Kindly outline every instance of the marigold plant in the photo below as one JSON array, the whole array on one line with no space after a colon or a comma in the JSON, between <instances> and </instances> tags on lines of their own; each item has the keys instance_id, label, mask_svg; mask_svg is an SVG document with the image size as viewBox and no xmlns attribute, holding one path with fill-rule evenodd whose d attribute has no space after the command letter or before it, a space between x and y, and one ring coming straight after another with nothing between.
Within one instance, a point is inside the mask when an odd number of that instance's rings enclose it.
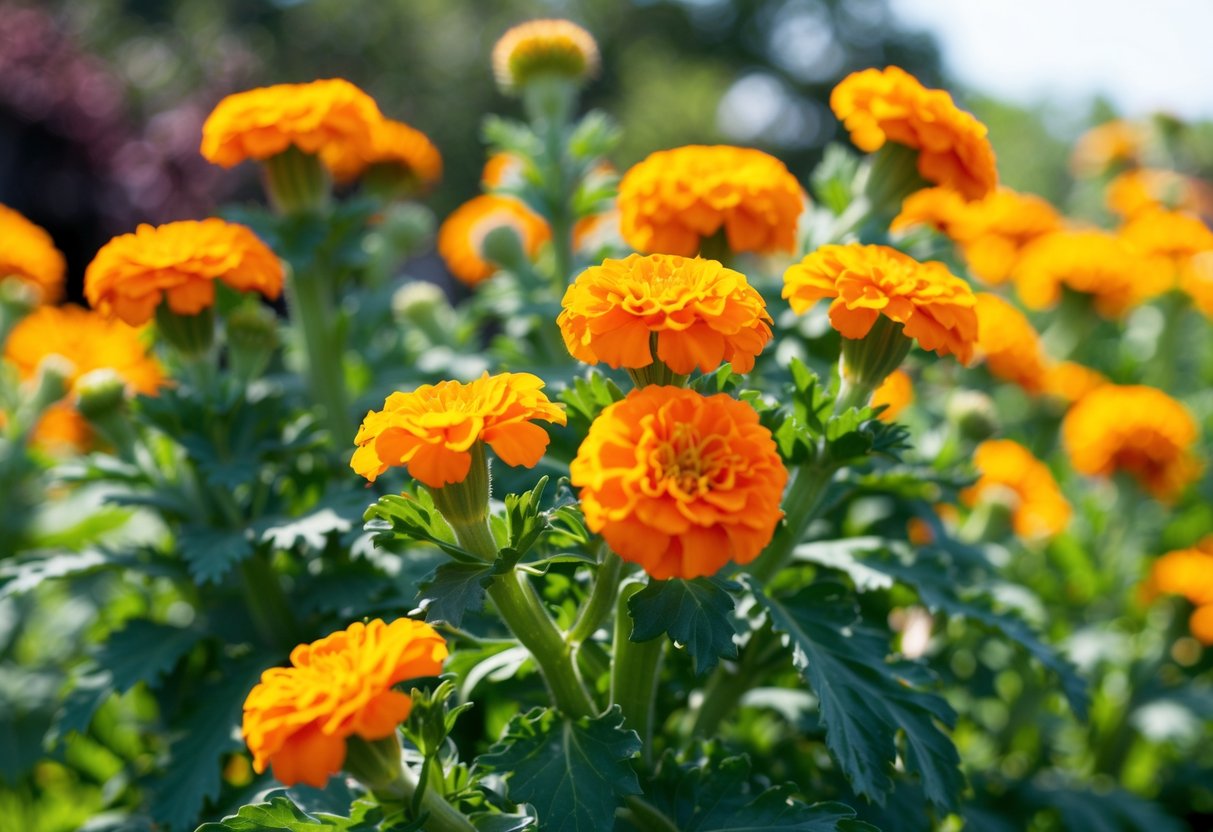
<instances>
[{"instance_id":1,"label":"marigold plant","mask_svg":"<svg viewBox=\"0 0 1213 832\"><path fill-rule=\"evenodd\" d=\"M886 408L878 415L883 421L895 421L902 412L913 403L915 397L913 385L910 375L903 370L896 370L888 376L880 386L874 391L870 403L873 408L882 407Z\"/></svg>"},{"instance_id":2,"label":"marigold plant","mask_svg":"<svg viewBox=\"0 0 1213 832\"><path fill-rule=\"evenodd\" d=\"M456 209L443 223L438 233L437 244L438 251L453 275L466 284L475 285L491 277L498 268L486 258L483 248L485 237L498 228L509 228L516 232L527 255L533 257L541 246L550 238L550 230L546 222L520 201L511 197L487 194L473 198Z\"/></svg>"},{"instance_id":3,"label":"marigold plant","mask_svg":"<svg viewBox=\"0 0 1213 832\"><path fill-rule=\"evenodd\" d=\"M364 153L362 148L354 144L332 144L324 155L334 177L340 181L348 181L364 173L368 168L379 166L389 169L398 169L403 175L413 178L420 187L430 187L442 177L442 158L438 149L424 133L405 123L385 118L374 124L372 131L372 146L369 152Z\"/></svg>"},{"instance_id":4,"label":"marigold plant","mask_svg":"<svg viewBox=\"0 0 1213 832\"><path fill-rule=\"evenodd\" d=\"M599 54L596 41L585 29L567 20L555 19L539 19L523 23L508 30L495 44L492 55L493 72L499 86L506 90L517 90L534 79L549 76L579 81L597 74L599 67Z\"/></svg>"},{"instance_id":5,"label":"marigold plant","mask_svg":"<svg viewBox=\"0 0 1213 832\"><path fill-rule=\"evenodd\" d=\"M1013 383L1031 393L1038 393L1045 387L1048 363L1035 330L1026 317L1010 303L995 295L987 293L978 293L976 307L979 331L977 348L989 372L996 377Z\"/></svg>"},{"instance_id":6,"label":"marigold plant","mask_svg":"<svg viewBox=\"0 0 1213 832\"><path fill-rule=\"evenodd\" d=\"M1143 586L1144 593L1149 600L1160 594L1179 595L1184 597L1196 607L1189 620L1189 628L1193 636L1206 645L1213 645L1213 553L1198 547L1172 551L1163 555L1152 563L1149 575Z\"/></svg>"},{"instance_id":7,"label":"marigold plant","mask_svg":"<svg viewBox=\"0 0 1213 832\"><path fill-rule=\"evenodd\" d=\"M1168 288L1181 288L1200 278L1193 275L1195 257L1202 253L1213 251L1213 233L1201 219L1191 214L1161 210L1143 212L1126 223L1119 233L1126 242L1149 260L1152 267L1162 274L1160 279L1169 281Z\"/></svg>"},{"instance_id":8,"label":"marigold plant","mask_svg":"<svg viewBox=\"0 0 1213 832\"><path fill-rule=\"evenodd\" d=\"M30 221L17 211L0 204L0 239L5 243L0 248L0 280L9 277L15 277L36 287L43 302L53 302L58 300L62 293L66 269L66 263L62 253L56 248L50 235L43 229Z\"/></svg>"},{"instance_id":9,"label":"marigold plant","mask_svg":"<svg viewBox=\"0 0 1213 832\"><path fill-rule=\"evenodd\" d=\"M984 495L1003 488L1014 496L1012 520L1015 533L1024 538L1051 537L1064 531L1069 522L1072 512L1069 502L1063 495L1047 465L1038 459L1026 448L1011 440L988 440L977 446L974 456L974 463L980 475L976 484L961 495L969 506L978 503Z\"/></svg>"},{"instance_id":10,"label":"marigold plant","mask_svg":"<svg viewBox=\"0 0 1213 832\"><path fill-rule=\"evenodd\" d=\"M1113 119L1088 130L1080 136L1073 149L1071 156L1071 168L1077 176L1096 176L1116 165L1136 164L1146 146L1147 134L1141 125L1121 119Z\"/></svg>"},{"instance_id":11,"label":"marigold plant","mask_svg":"<svg viewBox=\"0 0 1213 832\"><path fill-rule=\"evenodd\" d=\"M1193 211L1204 213L1213 203L1208 187L1174 171L1159 169L1138 168L1123 172L1110 181L1105 192L1105 201L1108 208L1128 221L1141 214L1160 209Z\"/></svg>"},{"instance_id":12,"label":"marigold plant","mask_svg":"<svg viewBox=\"0 0 1213 832\"><path fill-rule=\"evenodd\" d=\"M1117 235L1098 230L1065 230L1043 236L1027 247L1015 268L1013 277L1018 295L1029 309L1043 309L1053 306L1061 299L1063 287L1092 298L1095 309L1101 314L1110 317L1122 316L1133 307L1167 289L1167 277L1140 253Z\"/></svg>"}]
</instances>

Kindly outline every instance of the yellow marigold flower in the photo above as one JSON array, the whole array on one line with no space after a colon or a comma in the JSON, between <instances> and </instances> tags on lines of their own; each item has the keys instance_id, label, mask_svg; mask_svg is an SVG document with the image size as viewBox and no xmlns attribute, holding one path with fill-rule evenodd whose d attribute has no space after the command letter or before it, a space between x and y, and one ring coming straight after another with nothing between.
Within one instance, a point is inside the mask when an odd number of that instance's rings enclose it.
<instances>
[{"instance_id":1,"label":"yellow marigold flower","mask_svg":"<svg viewBox=\"0 0 1213 832\"><path fill-rule=\"evenodd\" d=\"M731 252L793 252L796 244L797 225L807 199L797 180L780 160L758 150L728 146L689 146L655 152L626 172L619 185L618 204L624 241L640 252L695 256L705 240L723 230Z\"/></svg>"},{"instance_id":2,"label":"yellow marigold flower","mask_svg":"<svg viewBox=\"0 0 1213 832\"><path fill-rule=\"evenodd\" d=\"M1071 404L1078 401L1091 391L1108 383L1108 379L1097 371L1072 361L1064 361L1048 366L1045 372L1043 393Z\"/></svg>"},{"instance_id":3,"label":"yellow marigold flower","mask_svg":"<svg viewBox=\"0 0 1213 832\"><path fill-rule=\"evenodd\" d=\"M599 51L594 38L583 28L567 20L557 19L539 19L520 24L508 30L495 44L492 55L492 62L495 79L501 88L508 91L520 89L535 78L553 76L576 81L581 81L596 74L599 68Z\"/></svg>"},{"instance_id":4,"label":"yellow marigold flower","mask_svg":"<svg viewBox=\"0 0 1213 832\"><path fill-rule=\"evenodd\" d=\"M917 169L924 179L954 189L967 199L980 199L997 186L997 173L994 153L987 136L987 128L970 114L959 109L946 91L925 88L916 78L898 67L890 66L883 70L873 68L851 74L837 85L831 93L830 105L836 117L843 122L854 144L865 153L873 153L889 142L919 151Z\"/></svg>"},{"instance_id":5,"label":"yellow marigold flower","mask_svg":"<svg viewBox=\"0 0 1213 832\"><path fill-rule=\"evenodd\" d=\"M658 254L648 255L633 254L622 260L606 259L601 265L585 269L565 292L558 321L567 349L575 358L590 364L605 363L614 368L641 369L659 359L675 373L685 375L697 368L702 372L712 372L724 362L731 362L736 372L750 372L758 354L772 337L770 317L760 294L749 285L744 275L712 260Z\"/></svg>"},{"instance_id":6,"label":"yellow marigold flower","mask_svg":"<svg viewBox=\"0 0 1213 832\"><path fill-rule=\"evenodd\" d=\"M761 425L755 409L722 393L707 397L683 388L650 385L605 408L594 422L570 467L572 483L580 489L581 505L589 529L602 535L609 546L625 560L640 564L653 579L692 578L714 574L730 561L745 564L755 559L769 542L782 515L780 501L788 476L769 431Z\"/></svg>"},{"instance_id":7,"label":"yellow marigold flower","mask_svg":"<svg viewBox=\"0 0 1213 832\"><path fill-rule=\"evenodd\" d=\"M1143 151L1146 139L1145 131L1138 125L1117 118L1087 130L1077 141L1071 155L1071 170L1078 176L1097 176L1114 164L1135 164Z\"/></svg>"},{"instance_id":8,"label":"yellow marigold flower","mask_svg":"<svg viewBox=\"0 0 1213 832\"><path fill-rule=\"evenodd\" d=\"M402 681L438 675L449 652L443 638L428 623L399 618L388 625L377 618L364 625L361 621L312 643L296 646L290 655L290 666L267 669L244 703L242 734L254 756L253 767L259 774L271 765L275 778L286 786L302 783L323 789L329 777L340 772L345 761L347 740L352 736L371 741L393 736L399 723L407 718L413 702L407 694L392 688Z\"/></svg>"},{"instance_id":9,"label":"yellow marigold flower","mask_svg":"<svg viewBox=\"0 0 1213 832\"><path fill-rule=\"evenodd\" d=\"M903 370L896 370L888 376L882 384L874 391L870 404L873 408L881 406L887 406L885 410L880 413L879 418L890 422L895 421L902 411L914 402L914 389L909 375Z\"/></svg>"},{"instance_id":10,"label":"yellow marigold flower","mask_svg":"<svg viewBox=\"0 0 1213 832\"><path fill-rule=\"evenodd\" d=\"M966 364L971 358L978 335L975 297L967 283L949 272L944 264L934 261L921 263L901 252L886 246L850 244L822 246L785 272L783 295L796 313L803 314L820 299L833 298L829 311L830 321L845 339L863 339L882 315L903 327L904 336L917 340L922 349L934 351L942 356L952 354Z\"/></svg>"},{"instance_id":11,"label":"yellow marigold flower","mask_svg":"<svg viewBox=\"0 0 1213 832\"><path fill-rule=\"evenodd\" d=\"M489 194L473 198L456 209L443 223L438 232L437 245L438 251L452 274L465 284L474 285L492 276L498 270L484 256L483 243L490 232L505 225L516 231L527 255L533 258L540 248L550 237L550 230L546 222L522 202L513 198Z\"/></svg>"},{"instance_id":12,"label":"yellow marigold flower","mask_svg":"<svg viewBox=\"0 0 1213 832\"><path fill-rule=\"evenodd\" d=\"M1088 393L1069 410L1062 423L1062 437L1074 468L1088 476L1107 476L1122 471L1132 475L1150 494L1166 501L1176 496L1199 474L1200 466L1193 457L1192 448L1199 435L1197 423L1183 405L1160 390L1143 386L1122 386L1106 384Z\"/></svg>"},{"instance_id":13,"label":"yellow marigold flower","mask_svg":"<svg viewBox=\"0 0 1213 832\"><path fill-rule=\"evenodd\" d=\"M1210 206L1210 199L1206 188L1196 181L1174 171L1158 169L1133 169L1117 175L1108 185L1105 195L1105 201L1109 209L1127 220L1131 220L1140 214L1158 209L1190 211L1196 213L1205 213Z\"/></svg>"},{"instance_id":14,"label":"yellow marigold flower","mask_svg":"<svg viewBox=\"0 0 1213 832\"><path fill-rule=\"evenodd\" d=\"M961 495L966 504L972 506L980 500L983 493L992 488L1004 489L1015 495L1016 501L1012 521L1015 534L1025 538L1051 537L1065 530L1072 513L1070 504L1063 495L1047 465L1035 458L1028 449L1011 440L987 440L977 447L974 458L980 477L976 484Z\"/></svg>"},{"instance_id":15,"label":"yellow marigold flower","mask_svg":"<svg viewBox=\"0 0 1213 832\"><path fill-rule=\"evenodd\" d=\"M323 156L335 179L342 182L351 180L364 173L368 167L380 165L402 169L422 187L431 186L442 177L442 158L439 151L424 133L400 121L384 118L373 125L371 150L363 154L363 149L352 144L333 145Z\"/></svg>"},{"instance_id":16,"label":"yellow marigold flower","mask_svg":"<svg viewBox=\"0 0 1213 832\"><path fill-rule=\"evenodd\" d=\"M389 467L406 467L411 477L434 489L466 479L471 466L473 447L480 441L490 446L502 462L512 466L533 467L541 459L550 439L544 429L532 422L539 420L560 425L567 423L564 411L541 392L545 382L530 373L502 373L492 376L486 373L472 382L445 381L435 385L423 385L410 393L396 392L387 397L383 410L368 412L354 440L357 447L350 464L354 471L372 482Z\"/></svg>"},{"instance_id":17,"label":"yellow marigold flower","mask_svg":"<svg viewBox=\"0 0 1213 832\"><path fill-rule=\"evenodd\" d=\"M1213 233L1200 218L1190 214L1159 209L1139 214L1121 229L1120 234L1124 240L1149 259L1169 282L1169 286L1186 287L1195 279L1191 272L1199 266L1193 262L1196 255L1213 250Z\"/></svg>"},{"instance_id":18,"label":"yellow marigold flower","mask_svg":"<svg viewBox=\"0 0 1213 832\"><path fill-rule=\"evenodd\" d=\"M0 204L0 264L0 280L11 276L38 288L41 301L47 303L57 301L62 294L66 268L66 261L48 233L16 211Z\"/></svg>"},{"instance_id":19,"label":"yellow marigold flower","mask_svg":"<svg viewBox=\"0 0 1213 832\"><path fill-rule=\"evenodd\" d=\"M181 221L158 226L140 225L135 232L116 237L100 249L86 270L84 290L90 304L101 312L135 326L148 322L163 299L177 315L194 315L214 305L216 279L239 291L257 291L271 299L279 297L283 282L283 266L274 253L247 227L212 218L200 221Z\"/></svg>"},{"instance_id":20,"label":"yellow marigold flower","mask_svg":"<svg viewBox=\"0 0 1213 832\"><path fill-rule=\"evenodd\" d=\"M900 211L891 222L890 230L899 232L919 226L926 226L956 241L963 226L963 222L969 202L957 191L948 187L932 187L919 190L911 194L904 200Z\"/></svg>"},{"instance_id":21,"label":"yellow marigold flower","mask_svg":"<svg viewBox=\"0 0 1213 832\"><path fill-rule=\"evenodd\" d=\"M376 130L383 117L373 99L350 82L340 79L329 79L300 84L280 84L229 95L220 101L205 121L202 130L201 154L209 161L223 167L231 167L246 160L267 160L293 147L307 154L316 155L327 163L347 164L349 159L369 159L374 156Z\"/></svg>"},{"instance_id":22,"label":"yellow marigold flower","mask_svg":"<svg viewBox=\"0 0 1213 832\"><path fill-rule=\"evenodd\" d=\"M487 160L482 170L481 181L484 188L489 191L501 188L509 188L521 186L524 182L525 162L521 157L516 154L508 152L499 152L491 155Z\"/></svg>"},{"instance_id":23,"label":"yellow marigold flower","mask_svg":"<svg viewBox=\"0 0 1213 832\"><path fill-rule=\"evenodd\" d=\"M1040 345L1037 333L1023 313L1002 298L988 293L977 293L978 351L984 358L987 369L994 377L1014 383L1030 393L1038 393L1044 388L1047 371L1047 361Z\"/></svg>"},{"instance_id":24,"label":"yellow marigold flower","mask_svg":"<svg viewBox=\"0 0 1213 832\"><path fill-rule=\"evenodd\" d=\"M1063 286L1092 297L1096 311L1107 317L1119 317L1140 302L1166 290L1167 278L1158 268L1118 236L1095 230L1066 230L1048 234L1031 243L1024 251L1013 273L1017 292L1025 305L1032 309L1043 309L1058 303Z\"/></svg>"}]
</instances>

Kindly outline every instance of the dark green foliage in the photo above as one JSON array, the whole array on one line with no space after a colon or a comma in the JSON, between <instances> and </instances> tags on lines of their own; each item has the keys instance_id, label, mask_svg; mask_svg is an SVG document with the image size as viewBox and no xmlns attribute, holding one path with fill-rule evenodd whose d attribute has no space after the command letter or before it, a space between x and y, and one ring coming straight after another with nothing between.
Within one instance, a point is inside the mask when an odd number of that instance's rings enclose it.
<instances>
[{"instance_id":1,"label":"dark green foliage","mask_svg":"<svg viewBox=\"0 0 1213 832\"><path fill-rule=\"evenodd\" d=\"M628 608L634 623L630 639L640 643L666 634L685 649L691 657L696 674L703 674L712 669L721 658L736 658L737 648L733 638L736 632L732 612L735 605L731 593L740 589L739 584L716 577L690 580L674 579L663 581L651 580L647 586L628 600Z\"/></svg>"}]
</instances>

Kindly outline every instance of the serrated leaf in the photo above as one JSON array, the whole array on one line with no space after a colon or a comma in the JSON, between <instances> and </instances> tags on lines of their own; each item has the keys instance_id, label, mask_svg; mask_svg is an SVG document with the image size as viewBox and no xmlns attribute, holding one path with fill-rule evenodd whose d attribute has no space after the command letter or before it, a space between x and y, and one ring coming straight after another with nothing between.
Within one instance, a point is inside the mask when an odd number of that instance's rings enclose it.
<instances>
[{"instance_id":1,"label":"serrated leaf","mask_svg":"<svg viewBox=\"0 0 1213 832\"><path fill-rule=\"evenodd\" d=\"M177 537L177 549L186 562L191 575L201 583L217 582L234 566L253 554L254 550L253 543L247 531L242 529L218 529L194 526L184 528Z\"/></svg>"},{"instance_id":2,"label":"serrated leaf","mask_svg":"<svg viewBox=\"0 0 1213 832\"><path fill-rule=\"evenodd\" d=\"M39 553L24 556L21 560L8 560L0 565L0 599L27 593L38 587L45 581L89 573L104 568L111 563L111 559L105 551L92 550L77 553L50 555Z\"/></svg>"},{"instance_id":3,"label":"serrated leaf","mask_svg":"<svg viewBox=\"0 0 1213 832\"><path fill-rule=\"evenodd\" d=\"M466 612L483 608L486 588L493 578L492 566L452 562L438 566L417 599L425 604L426 621L444 621L456 627L460 626Z\"/></svg>"},{"instance_id":4,"label":"serrated leaf","mask_svg":"<svg viewBox=\"0 0 1213 832\"><path fill-rule=\"evenodd\" d=\"M640 793L640 787L629 759L640 752L641 741L634 731L622 729L623 715L617 705L601 717L570 720L551 709L534 709L511 720L501 740L477 760L477 765L506 776L509 799L517 803L528 803L535 807L541 827L548 832L610 832L614 827L614 813L622 798Z\"/></svg>"},{"instance_id":5,"label":"serrated leaf","mask_svg":"<svg viewBox=\"0 0 1213 832\"><path fill-rule=\"evenodd\" d=\"M628 608L634 623L630 639L635 642L647 641L665 634L685 648L692 658L695 674L704 674L716 665L720 658L735 658L738 652L734 637L736 630L732 613L735 605L731 592L740 588L738 584L716 577L689 580L675 579L663 581L651 580L647 586L629 599Z\"/></svg>"},{"instance_id":6,"label":"serrated leaf","mask_svg":"<svg viewBox=\"0 0 1213 832\"><path fill-rule=\"evenodd\" d=\"M396 822L394 817L385 818L383 808L373 801L359 800L354 803L348 817L322 812L309 812L297 805L286 790L275 790L268 793L262 802L241 807L235 815L225 817L219 822L203 824L196 832L381 832L413 832L424 828L423 821Z\"/></svg>"},{"instance_id":7,"label":"serrated leaf","mask_svg":"<svg viewBox=\"0 0 1213 832\"><path fill-rule=\"evenodd\" d=\"M475 564L484 562L458 545L453 532L434 505L431 495L423 488L419 488L412 494L382 496L364 512L365 529L371 533L375 545L386 547L398 539L416 540L430 543L437 546L457 561Z\"/></svg>"},{"instance_id":8,"label":"serrated leaf","mask_svg":"<svg viewBox=\"0 0 1213 832\"><path fill-rule=\"evenodd\" d=\"M827 746L857 793L881 803L893 786L891 776L898 753L896 734L903 731L906 742L902 755L906 769L920 776L926 797L937 806L953 809L963 784L956 747L936 723L952 728L956 714L942 697L924 688L930 679L924 667L907 661L886 661L888 637L861 620L854 603L839 583L821 582L810 585L789 599L773 599L750 577L749 585L759 603L767 610L773 627L793 650L793 662L818 697Z\"/></svg>"}]
</instances>

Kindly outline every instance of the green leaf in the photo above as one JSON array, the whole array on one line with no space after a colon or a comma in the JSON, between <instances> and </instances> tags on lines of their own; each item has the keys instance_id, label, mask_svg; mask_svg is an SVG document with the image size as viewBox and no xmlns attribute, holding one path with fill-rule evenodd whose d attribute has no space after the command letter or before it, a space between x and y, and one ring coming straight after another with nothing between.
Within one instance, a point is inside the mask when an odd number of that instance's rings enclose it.
<instances>
[{"instance_id":1,"label":"green leaf","mask_svg":"<svg viewBox=\"0 0 1213 832\"><path fill-rule=\"evenodd\" d=\"M622 729L623 716L616 706L602 716L571 721L551 709L534 709L511 720L502 739L476 761L478 765L490 771L498 771L506 776L509 798L516 803L530 803L537 811L541 827L548 832L609 832L614 829L614 813L622 798L639 793L640 787L629 760L641 750L641 742L635 732Z\"/></svg>"},{"instance_id":2,"label":"green leaf","mask_svg":"<svg viewBox=\"0 0 1213 832\"><path fill-rule=\"evenodd\" d=\"M515 552L515 559L519 559L531 549L548 528L548 517L540 508L543 493L548 481L548 476L543 476L531 491L520 494L508 494L505 498L507 539L509 548Z\"/></svg>"},{"instance_id":3,"label":"green leaf","mask_svg":"<svg viewBox=\"0 0 1213 832\"><path fill-rule=\"evenodd\" d=\"M607 378L600 372L592 370L583 378L574 378L570 386L560 393L559 399L568 406L570 425L580 423L579 428L586 428L604 408L624 398L624 393L615 382Z\"/></svg>"},{"instance_id":4,"label":"green leaf","mask_svg":"<svg viewBox=\"0 0 1213 832\"><path fill-rule=\"evenodd\" d=\"M773 627L793 649L793 662L818 697L827 746L856 791L881 804L893 785L891 775L898 755L897 732L904 732L905 746L901 753L906 769L919 775L927 798L935 805L952 809L963 784L956 748L938 724L953 727L956 714L941 696L925 689L931 680L923 666L907 661L886 661L888 635L861 621L855 604L839 583L821 582L810 585L790 598L777 600L767 595L757 581L747 579L757 600L767 610Z\"/></svg>"},{"instance_id":5,"label":"green leaf","mask_svg":"<svg viewBox=\"0 0 1213 832\"><path fill-rule=\"evenodd\" d=\"M854 184L859 167L859 158L846 148L836 143L830 143L825 149L822 160L813 173L810 180L811 187L819 203L836 215L841 215L852 201Z\"/></svg>"},{"instance_id":6,"label":"green leaf","mask_svg":"<svg viewBox=\"0 0 1213 832\"><path fill-rule=\"evenodd\" d=\"M32 591L45 581L91 573L107 567L112 561L105 551L91 550L77 553L51 555L42 551L24 555L20 560L12 559L0 563L0 600Z\"/></svg>"},{"instance_id":7,"label":"green leaf","mask_svg":"<svg viewBox=\"0 0 1213 832\"><path fill-rule=\"evenodd\" d=\"M444 621L456 627L461 626L464 615L469 610L476 611L483 607L486 589L494 576L493 566L483 564L479 565L457 562L441 563L423 586L418 601L425 604L425 618L427 622Z\"/></svg>"},{"instance_id":8,"label":"green leaf","mask_svg":"<svg viewBox=\"0 0 1213 832\"><path fill-rule=\"evenodd\" d=\"M201 583L217 582L234 566L253 554L255 547L246 529L219 529L197 526L188 526L182 530L177 539L177 548L186 562L192 576Z\"/></svg>"},{"instance_id":9,"label":"green leaf","mask_svg":"<svg viewBox=\"0 0 1213 832\"><path fill-rule=\"evenodd\" d=\"M643 642L667 633L671 639L685 648L691 656L695 673L700 676L715 666L720 658L736 658L737 646L733 639L736 631L732 614L735 604L730 592L740 589L739 584L716 577L689 580L675 579L664 581L650 581L648 585L629 599L628 608L634 623L630 639L635 642Z\"/></svg>"},{"instance_id":10,"label":"green leaf","mask_svg":"<svg viewBox=\"0 0 1213 832\"><path fill-rule=\"evenodd\" d=\"M366 531L371 532L375 545L391 550L392 544L401 539L427 542L437 546L457 561L474 564L483 564L482 560L456 544L454 533L433 504L432 497L426 489L418 487L415 492L402 495L386 495L367 508L363 516Z\"/></svg>"},{"instance_id":11,"label":"green leaf","mask_svg":"<svg viewBox=\"0 0 1213 832\"><path fill-rule=\"evenodd\" d=\"M195 832L333 832L337 830L344 832L413 832L424 828L423 821L407 822L396 822L396 816L385 818L383 808L373 801L363 800L355 802L349 817L320 812L308 812L297 805L284 790L275 790L268 793L264 802L241 807L235 815L225 817L219 822L203 824Z\"/></svg>"}]
</instances>

